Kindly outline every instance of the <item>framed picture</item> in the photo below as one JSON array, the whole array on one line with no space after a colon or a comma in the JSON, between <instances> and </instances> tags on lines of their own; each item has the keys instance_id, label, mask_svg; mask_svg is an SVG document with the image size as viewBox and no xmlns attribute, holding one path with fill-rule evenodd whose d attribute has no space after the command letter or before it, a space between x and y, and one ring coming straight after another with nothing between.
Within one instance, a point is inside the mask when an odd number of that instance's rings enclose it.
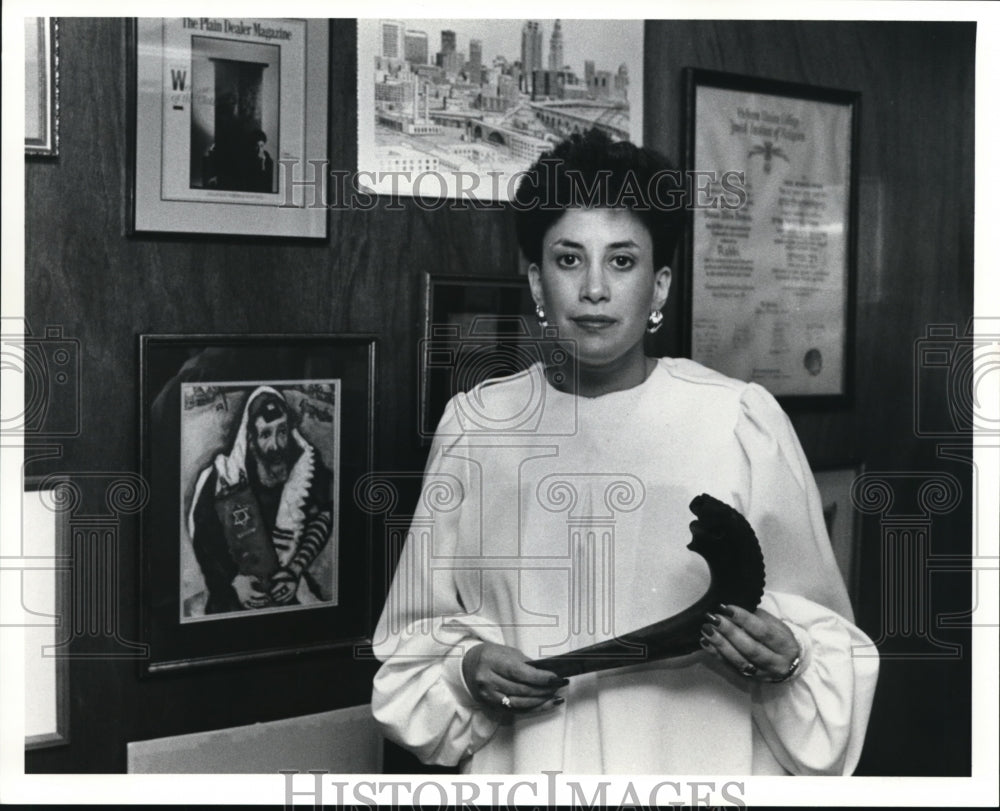
<instances>
[{"instance_id":1,"label":"framed picture","mask_svg":"<svg viewBox=\"0 0 1000 811\"><path fill-rule=\"evenodd\" d=\"M801 85L689 68L685 70L687 115L686 160L693 188L687 248L690 284L686 292L687 348L691 358L730 376L762 384L787 405L846 405L851 396L856 247L857 143L860 95L854 92Z\"/></svg>"},{"instance_id":2,"label":"framed picture","mask_svg":"<svg viewBox=\"0 0 1000 811\"><path fill-rule=\"evenodd\" d=\"M419 352L421 391L419 435L423 444L429 444L449 399L457 393L469 390L484 380L517 372L527 367L540 358L540 340L547 338L534 316L534 305L526 277L476 277L427 274L426 281L425 329Z\"/></svg>"},{"instance_id":3,"label":"framed picture","mask_svg":"<svg viewBox=\"0 0 1000 811\"><path fill-rule=\"evenodd\" d=\"M861 514L855 507L851 494L854 481L864 473L864 464L855 463L815 470L814 477L821 496L824 518L836 560L846 585L853 606L857 607L859 580L860 576L858 546L861 536Z\"/></svg>"},{"instance_id":4,"label":"framed picture","mask_svg":"<svg viewBox=\"0 0 1000 811\"><path fill-rule=\"evenodd\" d=\"M139 18L130 28L131 72L129 86L131 129L129 164L131 174L128 228L129 232L169 232L326 238L325 178L327 170L329 20L202 18Z\"/></svg>"},{"instance_id":5,"label":"framed picture","mask_svg":"<svg viewBox=\"0 0 1000 811\"><path fill-rule=\"evenodd\" d=\"M642 141L643 20L547 19L446 19L358 19L358 179L363 186L377 193L442 201L446 199L499 203L511 200L522 172L565 137L597 126L616 140Z\"/></svg>"},{"instance_id":6,"label":"framed picture","mask_svg":"<svg viewBox=\"0 0 1000 811\"><path fill-rule=\"evenodd\" d=\"M59 32L58 19L53 17L24 17L25 35L25 152L30 155L54 156L58 154L59 140Z\"/></svg>"},{"instance_id":7,"label":"framed picture","mask_svg":"<svg viewBox=\"0 0 1000 811\"><path fill-rule=\"evenodd\" d=\"M55 477L25 477L22 505L21 553L25 561L31 561L21 572L21 602L24 612L25 666L25 750L32 750L69 744L69 657L59 655L60 646L70 635L69 619L72 564L69 517L65 501L59 493L60 480Z\"/></svg>"},{"instance_id":8,"label":"framed picture","mask_svg":"<svg viewBox=\"0 0 1000 811\"><path fill-rule=\"evenodd\" d=\"M373 468L375 342L369 336L199 336L143 335L140 340L142 467L153 497L143 514L141 592L144 639L150 646L148 673L364 642L370 628L370 529L368 519L353 503L354 483Z\"/></svg>"}]
</instances>

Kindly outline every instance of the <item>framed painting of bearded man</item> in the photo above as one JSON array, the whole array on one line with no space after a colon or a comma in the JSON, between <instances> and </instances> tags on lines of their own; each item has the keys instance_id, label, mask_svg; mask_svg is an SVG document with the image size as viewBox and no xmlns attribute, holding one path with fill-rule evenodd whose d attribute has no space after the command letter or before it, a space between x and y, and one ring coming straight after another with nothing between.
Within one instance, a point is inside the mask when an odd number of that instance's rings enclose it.
<instances>
[{"instance_id":1,"label":"framed painting of bearded man","mask_svg":"<svg viewBox=\"0 0 1000 811\"><path fill-rule=\"evenodd\" d=\"M145 335L140 338L142 466L153 496L142 517L141 572L144 640L151 648L143 669L149 673L363 643L370 626L370 529L367 515L356 507L352 493L357 480L372 470L374 404L375 344L371 336L203 336Z\"/></svg>"}]
</instances>

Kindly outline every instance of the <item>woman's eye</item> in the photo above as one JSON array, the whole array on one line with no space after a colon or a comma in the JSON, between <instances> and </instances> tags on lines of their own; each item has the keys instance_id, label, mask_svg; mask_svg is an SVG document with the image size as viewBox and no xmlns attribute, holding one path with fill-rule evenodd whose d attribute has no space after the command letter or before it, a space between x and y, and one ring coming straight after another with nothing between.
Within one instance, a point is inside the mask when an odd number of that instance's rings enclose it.
<instances>
[{"instance_id":1,"label":"woman's eye","mask_svg":"<svg viewBox=\"0 0 1000 811\"><path fill-rule=\"evenodd\" d=\"M614 268L621 270L628 269L635 265L635 259L629 255L617 255L612 258L611 263Z\"/></svg>"},{"instance_id":2,"label":"woman's eye","mask_svg":"<svg viewBox=\"0 0 1000 811\"><path fill-rule=\"evenodd\" d=\"M579 257L573 254L564 254L557 257L556 260L558 266L564 268L572 268L578 266L580 259Z\"/></svg>"}]
</instances>

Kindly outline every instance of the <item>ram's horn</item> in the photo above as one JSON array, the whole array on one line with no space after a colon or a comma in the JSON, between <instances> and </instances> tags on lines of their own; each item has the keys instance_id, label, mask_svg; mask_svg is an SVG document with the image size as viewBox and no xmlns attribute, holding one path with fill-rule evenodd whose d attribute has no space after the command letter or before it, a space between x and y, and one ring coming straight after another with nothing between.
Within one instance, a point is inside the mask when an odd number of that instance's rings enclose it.
<instances>
[{"instance_id":1,"label":"ram's horn","mask_svg":"<svg viewBox=\"0 0 1000 811\"><path fill-rule=\"evenodd\" d=\"M710 584L704 595L691 606L666 619L612 639L552 657L531 661L532 665L564 677L689 654L699 649L700 630L705 621L705 613L714 610L719 604L736 605L753 612L759 604L764 590L765 575L763 559L756 535L744 517L729 505L703 493L691 502L690 509L698 519L691 523L692 539L687 548L701 555L707 562L710 573Z\"/></svg>"}]
</instances>

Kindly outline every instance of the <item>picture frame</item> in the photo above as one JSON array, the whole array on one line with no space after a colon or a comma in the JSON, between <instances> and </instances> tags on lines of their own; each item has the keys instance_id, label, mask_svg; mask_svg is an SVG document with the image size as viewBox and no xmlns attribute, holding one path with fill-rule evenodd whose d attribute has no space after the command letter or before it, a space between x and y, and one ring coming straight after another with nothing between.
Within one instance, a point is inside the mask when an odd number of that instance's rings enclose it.
<instances>
[{"instance_id":1,"label":"picture frame","mask_svg":"<svg viewBox=\"0 0 1000 811\"><path fill-rule=\"evenodd\" d=\"M852 606L858 608L860 580L860 546L862 526L862 514L855 505L852 496L853 483L865 472L864 462L845 462L840 464L818 467L813 474L819 491L827 530L836 560L846 585Z\"/></svg>"},{"instance_id":2,"label":"picture frame","mask_svg":"<svg viewBox=\"0 0 1000 811\"><path fill-rule=\"evenodd\" d=\"M129 75L126 88L129 125L126 234L163 232L323 239L327 237L326 177L328 173L329 83L329 19L241 19L207 17L203 18L140 18L127 25Z\"/></svg>"},{"instance_id":3,"label":"picture frame","mask_svg":"<svg viewBox=\"0 0 1000 811\"><path fill-rule=\"evenodd\" d=\"M460 391L467 391L484 380L520 371L539 358L539 342L552 337L551 331L542 330L533 315L534 304L526 276L468 276L427 273L425 279L425 313L424 336L420 342L419 359L421 388L418 433L422 444L430 444L448 400Z\"/></svg>"},{"instance_id":4,"label":"picture frame","mask_svg":"<svg viewBox=\"0 0 1000 811\"><path fill-rule=\"evenodd\" d=\"M139 337L141 441L141 468L153 494L141 517L140 611L143 636L151 654L140 666L144 675L367 643L372 625L371 518L354 504L353 489L357 480L373 470L376 396L376 339L369 335L144 335Z\"/></svg>"},{"instance_id":5,"label":"picture frame","mask_svg":"<svg viewBox=\"0 0 1000 811\"><path fill-rule=\"evenodd\" d=\"M689 283L685 292L685 354L729 376L762 384L786 406L846 407L852 400L856 272L858 140L861 93L685 67L686 140L685 151L691 201L685 245Z\"/></svg>"},{"instance_id":6,"label":"picture frame","mask_svg":"<svg viewBox=\"0 0 1000 811\"><path fill-rule=\"evenodd\" d=\"M53 157L57 156L59 151L59 20L55 17L25 17L25 151L27 155Z\"/></svg>"},{"instance_id":7,"label":"picture frame","mask_svg":"<svg viewBox=\"0 0 1000 811\"><path fill-rule=\"evenodd\" d=\"M597 126L617 141L643 142L643 21L639 19L440 19L358 19L358 180L366 190L382 195L416 198L421 208L448 200L499 208L512 199L521 175L540 157L569 135ZM524 68L525 57L534 60L531 69Z\"/></svg>"},{"instance_id":8,"label":"picture frame","mask_svg":"<svg viewBox=\"0 0 1000 811\"><path fill-rule=\"evenodd\" d=\"M23 490L21 552L25 561L31 561L21 573L21 603L25 611L25 750L30 751L65 745L70 742L69 717L70 700L69 683L70 679L69 656L59 654L70 634L72 554L70 516L59 490L64 480L55 476L25 476Z\"/></svg>"}]
</instances>

